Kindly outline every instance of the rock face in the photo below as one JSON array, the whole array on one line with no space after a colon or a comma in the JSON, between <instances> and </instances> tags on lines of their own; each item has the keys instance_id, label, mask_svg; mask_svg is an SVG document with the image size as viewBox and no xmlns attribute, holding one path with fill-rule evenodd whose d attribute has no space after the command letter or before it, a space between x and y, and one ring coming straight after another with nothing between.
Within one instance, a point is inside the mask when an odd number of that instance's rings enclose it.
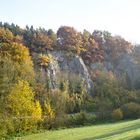
<instances>
[{"instance_id":1,"label":"rock face","mask_svg":"<svg viewBox=\"0 0 140 140\"><path fill-rule=\"evenodd\" d=\"M59 83L59 74L60 72L62 77L65 72L67 72L66 73L81 77L83 82L83 88L84 86L86 90L89 94L92 87L93 87L93 83L88 72L87 68L82 59L82 58L77 55L71 54L65 51L53 51L48 53L52 56L52 61L51 61L47 70L47 73L50 80L50 84L52 88L54 88L58 87Z\"/></svg>"},{"instance_id":2,"label":"rock face","mask_svg":"<svg viewBox=\"0 0 140 140\"><path fill-rule=\"evenodd\" d=\"M126 78L126 82L129 82L130 89L132 87L134 87L136 81L139 80L140 82L140 61L139 63L140 57L139 59L140 48L136 48L139 50L134 50L133 52L129 53L126 52L119 56L119 57L116 62L112 60L111 56L106 53L105 60L101 62L94 62L87 66L81 57L73 53L71 53L67 51L62 50L50 51L46 52L51 56L52 56L51 62L49 64L48 68L44 69L42 69L42 79L44 78L44 82L48 81L45 78L46 76L49 80L49 87L53 89L58 88L60 85L60 80L61 78L65 78L65 81L73 78L73 81L77 79L74 77L80 77L81 79L82 85L87 92L90 93L91 90L94 86L93 82L91 79L89 72L94 72L94 70L100 70L104 72L112 71L117 77L122 77L122 76ZM36 54L34 57L35 60L36 56ZM88 70L87 68L88 66Z\"/></svg>"}]
</instances>

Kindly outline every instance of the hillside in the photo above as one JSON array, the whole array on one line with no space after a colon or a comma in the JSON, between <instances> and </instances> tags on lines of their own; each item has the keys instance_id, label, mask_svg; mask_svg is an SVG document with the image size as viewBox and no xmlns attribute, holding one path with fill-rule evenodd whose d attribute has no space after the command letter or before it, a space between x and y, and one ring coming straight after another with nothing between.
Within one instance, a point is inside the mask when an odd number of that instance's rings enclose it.
<instances>
[{"instance_id":1,"label":"hillside","mask_svg":"<svg viewBox=\"0 0 140 140\"><path fill-rule=\"evenodd\" d=\"M47 140L45 139L54 140L73 140L71 139L78 140L115 140L139 140L140 138L140 120L136 120L134 121L129 121L116 123L106 124L91 126L77 128L60 130L53 131L36 134L31 135L20 138L18 139L25 140Z\"/></svg>"},{"instance_id":2,"label":"hillside","mask_svg":"<svg viewBox=\"0 0 140 140\"><path fill-rule=\"evenodd\" d=\"M0 111L0 136L3 136L24 131L40 129L50 129L54 128L75 126L76 125L93 124L97 121L117 120L128 119L136 119L140 117L140 64L139 60L140 56L140 49L139 45L134 45L119 36L114 36L107 31L94 30L92 34L86 30L79 32L75 29L73 27L63 26L58 29L56 34L52 29L45 30L44 28L34 29L33 26L22 29L18 25L5 23L0 22L0 105L2 109Z\"/></svg>"}]
</instances>

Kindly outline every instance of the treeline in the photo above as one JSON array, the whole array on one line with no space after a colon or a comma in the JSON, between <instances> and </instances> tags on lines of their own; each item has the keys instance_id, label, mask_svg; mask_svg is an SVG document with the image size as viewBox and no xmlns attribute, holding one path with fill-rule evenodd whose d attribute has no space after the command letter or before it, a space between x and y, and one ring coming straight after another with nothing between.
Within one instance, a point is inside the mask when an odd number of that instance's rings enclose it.
<instances>
[{"instance_id":1,"label":"treeline","mask_svg":"<svg viewBox=\"0 0 140 140\"><path fill-rule=\"evenodd\" d=\"M110 53L112 56L112 60L116 59L124 52L129 52L133 48L132 44L122 38L123 37L117 36L113 36L107 31L102 31L96 30L91 34L89 31L85 30L82 33L75 30L73 27L63 26L58 29L57 33L53 32L52 28L47 30L43 28L40 28L34 29L32 25L31 27L28 26L27 25L25 29L20 28L18 25L5 23L0 22L0 27L6 28L10 30L13 34L15 36L17 36L17 41L21 42L27 47L28 47L31 52L46 53L47 50L55 50L59 49L71 51L80 55L84 58L84 60L91 62L102 61L104 60L104 56L105 52Z\"/></svg>"},{"instance_id":2,"label":"treeline","mask_svg":"<svg viewBox=\"0 0 140 140\"><path fill-rule=\"evenodd\" d=\"M122 77L118 78L111 72L103 72L99 70L93 71L90 72L94 85L90 95L83 89L81 77L74 75L69 75L66 73L62 73L63 76L60 75L59 89L50 89L48 80L44 81L44 75L42 75L42 69L47 69L52 57L47 55L47 51L64 50L71 53L80 55L89 67L91 63L98 62L104 62L106 52L111 57L114 64L116 64L125 51L126 53L132 52L133 46L122 38L117 36L113 37L109 32L94 31L92 34L85 30L81 33L76 31L74 28L65 26L59 28L56 35L51 29L47 30L42 28L36 29L26 26L26 29L22 29L17 25L5 23L4 24L0 23L0 108L0 137L19 132L40 129L50 129L62 127L68 127L77 125L90 124L96 121L111 120L119 120L129 118L140 118L140 95L139 86L130 88L129 82ZM34 52L38 54L37 58L32 57ZM38 70L34 70L37 64ZM66 80L68 76L70 80Z\"/></svg>"}]
</instances>

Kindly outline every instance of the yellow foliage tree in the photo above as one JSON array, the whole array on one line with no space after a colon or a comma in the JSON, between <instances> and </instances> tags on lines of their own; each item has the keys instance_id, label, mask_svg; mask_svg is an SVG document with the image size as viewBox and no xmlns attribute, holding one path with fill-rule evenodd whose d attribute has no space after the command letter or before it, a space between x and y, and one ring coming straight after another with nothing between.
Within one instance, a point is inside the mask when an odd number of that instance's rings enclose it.
<instances>
[{"instance_id":1,"label":"yellow foliage tree","mask_svg":"<svg viewBox=\"0 0 140 140\"><path fill-rule=\"evenodd\" d=\"M12 41L13 40L13 36L12 31L11 33L8 29L2 28L0 28L0 42L3 42L8 43Z\"/></svg>"},{"instance_id":2,"label":"yellow foliage tree","mask_svg":"<svg viewBox=\"0 0 140 140\"><path fill-rule=\"evenodd\" d=\"M48 65L51 60L51 56L42 54L40 54L38 58L38 64L43 67L47 67Z\"/></svg>"},{"instance_id":3,"label":"yellow foliage tree","mask_svg":"<svg viewBox=\"0 0 140 140\"><path fill-rule=\"evenodd\" d=\"M14 43L16 42L12 43L7 43L3 42L2 44L1 42L0 53L1 57L7 57L14 61L15 62L20 63L18 64L22 64L26 62L28 62L31 66L32 64L31 58L29 54L28 48L22 45L23 44Z\"/></svg>"},{"instance_id":4,"label":"yellow foliage tree","mask_svg":"<svg viewBox=\"0 0 140 140\"><path fill-rule=\"evenodd\" d=\"M34 101L34 93L31 87L30 87L28 82L23 80L19 80L12 88L10 93L7 97L7 109L8 113L12 116L12 118L14 121L14 127L16 131L24 130L28 130L36 127L36 125L37 121L41 119L41 113L42 113L40 104L39 103Z\"/></svg>"},{"instance_id":5,"label":"yellow foliage tree","mask_svg":"<svg viewBox=\"0 0 140 140\"><path fill-rule=\"evenodd\" d=\"M44 118L44 127L50 129L52 126L55 120L55 112L51 105L50 101L48 98L47 101L44 102L43 110Z\"/></svg>"},{"instance_id":6,"label":"yellow foliage tree","mask_svg":"<svg viewBox=\"0 0 140 140\"><path fill-rule=\"evenodd\" d=\"M47 100L47 103L45 100L44 107L44 115L45 115L50 119L54 119L55 117L55 113L51 105L49 100Z\"/></svg>"},{"instance_id":7,"label":"yellow foliage tree","mask_svg":"<svg viewBox=\"0 0 140 140\"><path fill-rule=\"evenodd\" d=\"M28 48L23 45L19 43L14 42L14 37L12 33L7 29L0 28L0 63L2 62L3 64L3 59L6 59L12 61L14 66L17 71L17 76L21 78L22 79L26 80L31 83L33 82L34 76L33 63L30 56Z\"/></svg>"}]
</instances>

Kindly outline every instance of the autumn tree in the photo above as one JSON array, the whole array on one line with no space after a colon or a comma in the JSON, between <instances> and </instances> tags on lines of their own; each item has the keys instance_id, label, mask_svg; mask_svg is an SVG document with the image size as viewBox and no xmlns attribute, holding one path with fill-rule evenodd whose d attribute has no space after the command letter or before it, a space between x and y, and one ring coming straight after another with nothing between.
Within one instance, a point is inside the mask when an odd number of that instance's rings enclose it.
<instances>
[{"instance_id":1,"label":"autumn tree","mask_svg":"<svg viewBox=\"0 0 140 140\"><path fill-rule=\"evenodd\" d=\"M5 28L3 29L8 29L12 32L14 36L21 35L22 35L23 29L22 29L17 25L13 24L15 23L8 24L10 23L4 22L5 23L0 22L0 27Z\"/></svg>"},{"instance_id":2,"label":"autumn tree","mask_svg":"<svg viewBox=\"0 0 140 140\"><path fill-rule=\"evenodd\" d=\"M23 36L25 45L27 45L30 50L31 51L38 52L42 53L49 49L50 50L52 50L52 45L55 39L53 32L49 31L51 32L49 33L44 29L40 28L35 30L33 27L32 25L30 28L28 26L24 32L24 35Z\"/></svg>"},{"instance_id":3,"label":"autumn tree","mask_svg":"<svg viewBox=\"0 0 140 140\"><path fill-rule=\"evenodd\" d=\"M93 35L91 35L88 31L84 30L82 35L83 41L83 46L85 50L82 54L82 56L85 62L86 63L88 64L93 62L102 61L104 60L104 52L99 45L95 40Z\"/></svg>"},{"instance_id":4,"label":"autumn tree","mask_svg":"<svg viewBox=\"0 0 140 140\"><path fill-rule=\"evenodd\" d=\"M14 117L13 119L14 123L14 127L15 131L24 130L28 130L33 128L36 127L36 124L39 119L41 119L41 112L42 114L40 103L36 101L34 101L34 93L32 89L29 85L29 83L23 80L19 80L11 89L11 90L8 96L7 97L7 103L6 107L8 112L10 115L10 116Z\"/></svg>"},{"instance_id":5,"label":"autumn tree","mask_svg":"<svg viewBox=\"0 0 140 140\"><path fill-rule=\"evenodd\" d=\"M106 50L105 50L111 58L114 64L117 65L119 60L123 55L124 54L128 54L132 52L133 47L131 43L123 39L122 37L118 36L112 36L108 38L107 38L105 43L104 46L106 46Z\"/></svg>"},{"instance_id":6,"label":"autumn tree","mask_svg":"<svg viewBox=\"0 0 140 140\"><path fill-rule=\"evenodd\" d=\"M8 29L0 28L0 43L4 42L5 43L10 43L13 39L14 38L12 32L11 33Z\"/></svg>"},{"instance_id":7,"label":"autumn tree","mask_svg":"<svg viewBox=\"0 0 140 140\"><path fill-rule=\"evenodd\" d=\"M42 109L43 108L44 121L43 119L44 123L44 127L50 129L52 128L50 127L53 127L56 115L55 117L55 111L52 106L51 103L50 99L48 97L44 102Z\"/></svg>"},{"instance_id":8,"label":"autumn tree","mask_svg":"<svg viewBox=\"0 0 140 140\"><path fill-rule=\"evenodd\" d=\"M19 78L20 79L27 81L31 84L33 84L34 80L34 75L33 64L29 53L28 48L17 42L14 42L14 38L15 38L11 32L8 29L0 28L0 105L2 108L1 107L0 117L4 116L2 115L7 115L8 118L10 114L6 108L8 104L9 106L11 101L11 103L16 104L16 107L18 107L18 105L16 103L16 95L14 95L15 97L15 99L11 98L10 95L12 94L16 94L16 90L18 93L20 97L20 92L22 92L22 88L18 89L18 88L14 86L17 82ZM26 85L28 87L29 85L25 83L25 87ZM37 104L36 102L36 106L39 106L38 102ZM4 121L7 121L5 117ZM10 100L11 100L9 103L7 102ZM11 115L14 115L12 112ZM21 83L18 84L22 84L22 81ZM17 98L21 99L18 97L17 97ZM22 106L21 109L23 109ZM13 124L10 125L13 126ZM18 86L20 85L15 85ZM11 120L12 122L12 117Z\"/></svg>"},{"instance_id":9,"label":"autumn tree","mask_svg":"<svg viewBox=\"0 0 140 140\"><path fill-rule=\"evenodd\" d=\"M38 65L45 68L45 66L46 68L51 60L51 56L49 55L44 55L46 54L42 55L44 54L39 54L38 59Z\"/></svg>"},{"instance_id":10,"label":"autumn tree","mask_svg":"<svg viewBox=\"0 0 140 140\"><path fill-rule=\"evenodd\" d=\"M14 65L13 61L12 61L9 59L0 58L0 99L4 98L9 92L9 91L11 87L15 83L18 76L18 74L16 68L15 69Z\"/></svg>"},{"instance_id":11,"label":"autumn tree","mask_svg":"<svg viewBox=\"0 0 140 140\"><path fill-rule=\"evenodd\" d=\"M110 58L112 62L116 65L117 65L118 61L123 55L124 53L128 53L128 54L132 52L133 47L132 44L121 37L119 36L112 36L110 32L106 31L95 30L92 34L93 37L98 44L101 51L102 49Z\"/></svg>"},{"instance_id":12,"label":"autumn tree","mask_svg":"<svg viewBox=\"0 0 140 140\"><path fill-rule=\"evenodd\" d=\"M14 37L12 33L7 29L0 28L0 47L0 60L3 65L5 65L5 63L1 61L8 59L7 60L7 62L5 61L7 64L8 61L12 61L13 65L15 68L18 77L21 77L26 80L31 82L32 80L33 82L34 77L33 62L32 64L31 56L30 56L28 48L23 45L13 41Z\"/></svg>"},{"instance_id":13,"label":"autumn tree","mask_svg":"<svg viewBox=\"0 0 140 140\"><path fill-rule=\"evenodd\" d=\"M65 50L69 50L77 53L80 54L80 52L84 50L83 46L82 45L82 38L81 33L76 31L73 27L63 26L59 28L57 32L57 45L61 48Z\"/></svg>"}]
</instances>

